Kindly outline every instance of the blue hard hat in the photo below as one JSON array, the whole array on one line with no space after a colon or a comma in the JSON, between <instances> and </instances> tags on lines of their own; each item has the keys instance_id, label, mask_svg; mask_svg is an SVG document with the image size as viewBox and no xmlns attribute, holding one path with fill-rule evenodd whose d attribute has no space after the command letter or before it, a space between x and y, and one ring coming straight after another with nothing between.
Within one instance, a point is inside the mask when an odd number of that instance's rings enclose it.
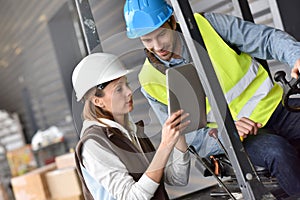
<instances>
[{"instance_id":1,"label":"blue hard hat","mask_svg":"<svg viewBox=\"0 0 300 200\"><path fill-rule=\"evenodd\" d=\"M127 34L128 38L135 38L140 37L151 32L155 30L165 23L171 16L173 12L173 8L164 0L126 0L124 7L124 18L125 18Z\"/></svg>"}]
</instances>

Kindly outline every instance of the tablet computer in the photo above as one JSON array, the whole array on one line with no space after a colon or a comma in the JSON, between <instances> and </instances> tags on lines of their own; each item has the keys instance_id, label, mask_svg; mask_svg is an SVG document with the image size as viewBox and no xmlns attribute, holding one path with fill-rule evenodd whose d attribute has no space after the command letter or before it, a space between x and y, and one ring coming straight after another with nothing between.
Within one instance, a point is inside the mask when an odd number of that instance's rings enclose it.
<instances>
[{"instance_id":1,"label":"tablet computer","mask_svg":"<svg viewBox=\"0 0 300 200\"><path fill-rule=\"evenodd\" d=\"M169 115L177 110L182 109L186 112L190 114L187 119L191 121L190 125L183 131L186 133L205 127L207 123L206 114L206 96L199 78L198 73L195 67L191 64L185 64L185 65L168 68L166 71L167 86L168 88L167 92L168 96L168 111Z\"/></svg>"}]
</instances>

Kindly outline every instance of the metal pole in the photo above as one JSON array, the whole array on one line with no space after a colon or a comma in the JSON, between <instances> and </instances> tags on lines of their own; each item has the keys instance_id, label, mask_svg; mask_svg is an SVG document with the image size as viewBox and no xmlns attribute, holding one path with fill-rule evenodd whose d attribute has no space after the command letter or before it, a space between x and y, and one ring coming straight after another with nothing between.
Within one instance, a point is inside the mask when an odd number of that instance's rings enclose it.
<instances>
[{"instance_id":1,"label":"metal pole","mask_svg":"<svg viewBox=\"0 0 300 200\"><path fill-rule=\"evenodd\" d=\"M88 53L89 54L95 52L103 52L96 26L91 9L88 0L75 0L76 6L78 13L81 26L83 33L85 43Z\"/></svg>"},{"instance_id":2,"label":"metal pole","mask_svg":"<svg viewBox=\"0 0 300 200\"><path fill-rule=\"evenodd\" d=\"M244 148L241 142L226 101L207 52L203 47L203 41L197 25L196 23L190 6L188 0L171 0L175 13L180 25L195 66L198 72L200 79L212 108L213 113L215 117L225 145L224 145L229 155L230 160L235 172L239 186L242 192L244 199L275 199L275 197L266 190L262 183L255 178L255 173L252 168Z\"/></svg>"},{"instance_id":3,"label":"metal pole","mask_svg":"<svg viewBox=\"0 0 300 200\"><path fill-rule=\"evenodd\" d=\"M97 30L93 15L88 0L75 0L75 4L77 9L78 14L81 27L81 30L83 34L86 49L88 54L94 53L97 52L101 52L103 51ZM78 102L74 99L76 98L74 94L72 96L72 111L75 128L78 134L80 134L82 128L82 124L81 115L83 108L83 104L82 102Z\"/></svg>"},{"instance_id":4,"label":"metal pole","mask_svg":"<svg viewBox=\"0 0 300 200\"><path fill-rule=\"evenodd\" d=\"M195 147L189 146L188 150L193 154L194 154L197 160L208 170L217 181L218 183L226 192L232 199L232 200L236 200L236 199L233 195L229 190L222 180L216 175L206 162L205 159L201 158L198 154L194 148Z\"/></svg>"},{"instance_id":5,"label":"metal pole","mask_svg":"<svg viewBox=\"0 0 300 200\"><path fill-rule=\"evenodd\" d=\"M251 11L250 7L247 0L232 0L234 5L235 5L235 9L237 9L242 18L247 21L254 22L254 21Z\"/></svg>"},{"instance_id":6,"label":"metal pole","mask_svg":"<svg viewBox=\"0 0 300 200\"><path fill-rule=\"evenodd\" d=\"M271 12L273 17L273 22L275 27L281 30L284 30L284 28L281 16L278 5L277 1L272 0L268 0L270 7Z\"/></svg>"}]
</instances>

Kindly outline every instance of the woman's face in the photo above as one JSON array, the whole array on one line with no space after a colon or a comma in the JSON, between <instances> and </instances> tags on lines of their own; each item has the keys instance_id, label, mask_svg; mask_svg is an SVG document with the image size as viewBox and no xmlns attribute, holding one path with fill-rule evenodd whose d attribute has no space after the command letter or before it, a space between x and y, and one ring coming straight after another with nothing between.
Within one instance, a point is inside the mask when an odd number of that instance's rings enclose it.
<instances>
[{"instance_id":1,"label":"woman's face","mask_svg":"<svg viewBox=\"0 0 300 200\"><path fill-rule=\"evenodd\" d=\"M99 106L103 108L102 109L106 110L112 113L113 115L114 116L127 114L127 113L132 111L133 107L132 92L128 85L126 76L124 76L120 78L115 80L110 83L103 89L104 95L104 96L100 98L101 103L103 104Z\"/></svg>"}]
</instances>

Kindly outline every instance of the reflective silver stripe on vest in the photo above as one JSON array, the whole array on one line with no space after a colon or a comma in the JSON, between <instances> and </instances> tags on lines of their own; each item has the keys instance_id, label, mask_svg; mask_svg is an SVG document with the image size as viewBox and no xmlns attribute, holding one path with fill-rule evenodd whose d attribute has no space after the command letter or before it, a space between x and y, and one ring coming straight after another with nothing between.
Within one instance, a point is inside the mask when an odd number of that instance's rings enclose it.
<instances>
[{"instance_id":1,"label":"reflective silver stripe on vest","mask_svg":"<svg viewBox=\"0 0 300 200\"><path fill-rule=\"evenodd\" d=\"M243 93L243 92L255 78L256 78L259 66L259 63L255 60L253 58L250 66L247 72L241 79L238 83L236 83L234 87L229 90L225 95L225 97L227 101L228 104ZM215 122L216 121L213 115L211 109L207 115L207 121L211 122ZM248 108L244 106L242 110ZM251 108L251 114L252 112L253 108L252 110Z\"/></svg>"},{"instance_id":2,"label":"reflective silver stripe on vest","mask_svg":"<svg viewBox=\"0 0 300 200\"><path fill-rule=\"evenodd\" d=\"M269 77L263 82L263 83L257 90L255 94L252 97L245 105L241 110L237 117L237 119L240 119L242 117L250 117L250 116L258 103L269 93L273 86L273 84Z\"/></svg>"},{"instance_id":3,"label":"reflective silver stripe on vest","mask_svg":"<svg viewBox=\"0 0 300 200\"><path fill-rule=\"evenodd\" d=\"M242 94L245 90L252 82L252 81L256 78L259 66L259 64L256 60L252 59L252 62L247 72L237 84L231 89L227 92L225 96L228 104L229 103L233 101L233 100Z\"/></svg>"},{"instance_id":4,"label":"reflective silver stripe on vest","mask_svg":"<svg viewBox=\"0 0 300 200\"><path fill-rule=\"evenodd\" d=\"M212 111L210 111L207 115L207 122L216 122L215 118Z\"/></svg>"}]
</instances>

